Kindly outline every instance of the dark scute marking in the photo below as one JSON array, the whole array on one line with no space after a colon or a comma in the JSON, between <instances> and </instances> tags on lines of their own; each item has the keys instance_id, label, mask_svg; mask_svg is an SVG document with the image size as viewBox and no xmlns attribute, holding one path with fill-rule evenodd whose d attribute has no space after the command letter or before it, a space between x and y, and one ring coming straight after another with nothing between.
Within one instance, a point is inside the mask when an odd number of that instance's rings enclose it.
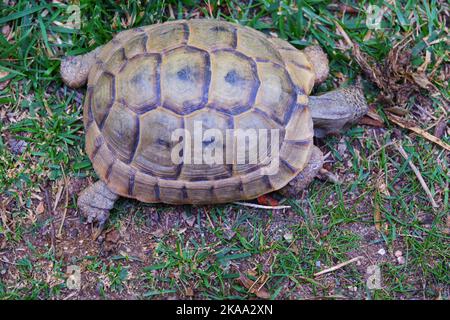
<instances>
[{"instance_id":1,"label":"dark scute marking","mask_svg":"<svg viewBox=\"0 0 450 320\"><path fill-rule=\"evenodd\" d=\"M148 112L149 111L156 109L158 107L159 103L153 103L155 104L151 104L145 105L141 107L137 110L132 109L136 114L141 115Z\"/></svg>"},{"instance_id":2,"label":"dark scute marking","mask_svg":"<svg viewBox=\"0 0 450 320\"><path fill-rule=\"evenodd\" d=\"M136 132L135 134L133 146L130 155L130 157L127 162L128 164L132 162L133 160L139 144L140 138L140 124L139 117L135 116L135 124Z\"/></svg>"},{"instance_id":3,"label":"dark scute marking","mask_svg":"<svg viewBox=\"0 0 450 320\"><path fill-rule=\"evenodd\" d=\"M109 72L104 72L104 74L110 77L111 77L111 100L106 109L107 109L105 114L103 118L99 124L98 122L98 126L101 131L103 127L107 118L108 118L109 114L114 103L115 98L116 94L115 89L115 78L113 74Z\"/></svg>"},{"instance_id":4,"label":"dark scute marking","mask_svg":"<svg viewBox=\"0 0 450 320\"><path fill-rule=\"evenodd\" d=\"M115 158L112 163L109 165L105 174L105 178L107 182L108 181L112 171L114 163L115 163Z\"/></svg>"},{"instance_id":5,"label":"dark scute marking","mask_svg":"<svg viewBox=\"0 0 450 320\"><path fill-rule=\"evenodd\" d=\"M94 160L96 156L104 141L102 136L99 136L95 138L94 145L94 149L91 156L91 159Z\"/></svg>"},{"instance_id":6,"label":"dark scute marking","mask_svg":"<svg viewBox=\"0 0 450 320\"><path fill-rule=\"evenodd\" d=\"M187 189L186 186L183 186L181 189L183 199L187 199L188 197Z\"/></svg>"},{"instance_id":7,"label":"dark scute marking","mask_svg":"<svg viewBox=\"0 0 450 320\"><path fill-rule=\"evenodd\" d=\"M237 48L238 37L237 32L237 30L238 29L234 28L233 33L232 48L235 49Z\"/></svg>"},{"instance_id":8,"label":"dark scute marking","mask_svg":"<svg viewBox=\"0 0 450 320\"><path fill-rule=\"evenodd\" d=\"M283 123L278 119L272 115L269 115L264 111L258 108L254 108L254 112L263 116L264 118L273 120L273 121L281 126L283 126Z\"/></svg>"},{"instance_id":9,"label":"dark scute marking","mask_svg":"<svg viewBox=\"0 0 450 320\"><path fill-rule=\"evenodd\" d=\"M229 174L221 174L223 175L218 175L213 177L213 180L220 180L229 178L232 176Z\"/></svg>"},{"instance_id":10,"label":"dark scute marking","mask_svg":"<svg viewBox=\"0 0 450 320\"><path fill-rule=\"evenodd\" d=\"M289 106L284 118L284 124L287 124L291 118L294 112L303 112L303 109L306 107L303 105L297 104L296 99L293 99L293 101L290 106Z\"/></svg>"},{"instance_id":11,"label":"dark scute marking","mask_svg":"<svg viewBox=\"0 0 450 320\"><path fill-rule=\"evenodd\" d=\"M122 60L125 60L125 63L127 59L126 56L125 48L123 47L118 50L119 51L120 51L121 56Z\"/></svg>"},{"instance_id":12,"label":"dark scute marking","mask_svg":"<svg viewBox=\"0 0 450 320\"><path fill-rule=\"evenodd\" d=\"M92 111L93 90L93 88L92 86L88 86L87 91L87 99L86 103L89 105L87 105L88 115L87 119L88 119L87 123L87 127L86 130L89 128L94 119Z\"/></svg>"},{"instance_id":13,"label":"dark scute marking","mask_svg":"<svg viewBox=\"0 0 450 320\"><path fill-rule=\"evenodd\" d=\"M245 191L244 190L243 183L240 179L238 186L238 190L241 192Z\"/></svg>"},{"instance_id":14,"label":"dark scute marking","mask_svg":"<svg viewBox=\"0 0 450 320\"><path fill-rule=\"evenodd\" d=\"M160 200L160 188L157 182L154 187L154 191L155 197L159 202Z\"/></svg>"},{"instance_id":15,"label":"dark scute marking","mask_svg":"<svg viewBox=\"0 0 450 320\"><path fill-rule=\"evenodd\" d=\"M142 41L143 39L143 44L144 52L147 53L147 47L148 39L148 35L146 34L145 33L143 37Z\"/></svg>"},{"instance_id":16,"label":"dark scute marking","mask_svg":"<svg viewBox=\"0 0 450 320\"><path fill-rule=\"evenodd\" d=\"M189 38L190 34L190 32L189 27L187 23L182 23L182 25L184 33L184 41L187 42Z\"/></svg>"},{"instance_id":17,"label":"dark scute marking","mask_svg":"<svg viewBox=\"0 0 450 320\"><path fill-rule=\"evenodd\" d=\"M243 171L240 171L240 174L248 174L258 170L262 168L261 167L260 165L257 165L250 167Z\"/></svg>"},{"instance_id":18,"label":"dark scute marking","mask_svg":"<svg viewBox=\"0 0 450 320\"><path fill-rule=\"evenodd\" d=\"M192 177L188 180L193 182L202 181L207 181L209 180L207 176L199 176L195 177Z\"/></svg>"},{"instance_id":19,"label":"dark scute marking","mask_svg":"<svg viewBox=\"0 0 450 320\"><path fill-rule=\"evenodd\" d=\"M163 108L165 108L179 115L186 115L191 113L204 107L203 103L197 104L193 104L189 102L184 102L183 105L183 109L181 110L177 109L177 107L173 105L166 101L163 104Z\"/></svg>"},{"instance_id":20,"label":"dark scute marking","mask_svg":"<svg viewBox=\"0 0 450 320\"><path fill-rule=\"evenodd\" d=\"M301 69L308 70L306 71L311 71L311 68L305 65L299 63L295 61L290 61L292 64Z\"/></svg>"},{"instance_id":21,"label":"dark scute marking","mask_svg":"<svg viewBox=\"0 0 450 320\"><path fill-rule=\"evenodd\" d=\"M291 51L297 51L299 50L293 47L279 47L280 50Z\"/></svg>"},{"instance_id":22,"label":"dark scute marking","mask_svg":"<svg viewBox=\"0 0 450 320\"><path fill-rule=\"evenodd\" d=\"M227 32L231 31L227 28L223 26L215 26L211 28L210 29L210 30L218 33L219 32Z\"/></svg>"},{"instance_id":23,"label":"dark scute marking","mask_svg":"<svg viewBox=\"0 0 450 320\"><path fill-rule=\"evenodd\" d=\"M227 164L226 167L227 172L229 177L231 177L233 174L233 165L231 164Z\"/></svg>"},{"instance_id":24,"label":"dark scute marking","mask_svg":"<svg viewBox=\"0 0 450 320\"><path fill-rule=\"evenodd\" d=\"M280 157L280 160L283 165L288 168L289 171L294 174L294 173L298 172L297 171L289 162L284 159Z\"/></svg>"},{"instance_id":25,"label":"dark scute marking","mask_svg":"<svg viewBox=\"0 0 450 320\"><path fill-rule=\"evenodd\" d=\"M140 86L138 85L145 81L146 81L142 72L136 72L131 79L131 83L135 86Z\"/></svg>"},{"instance_id":26,"label":"dark scute marking","mask_svg":"<svg viewBox=\"0 0 450 320\"><path fill-rule=\"evenodd\" d=\"M165 147L166 148L170 148L171 144L171 143L163 139L159 138L158 137L157 142L158 144Z\"/></svg>"},{"instance_id":27,"label":"dark scute marking","mask_svg":"<svg viewBox=\"0 0 450 320\"><path fill-rule=\"evenodd\" d=\"M226 82L232 85L238 86L241 81L243 80L241 76L233 69L226 74L225 79Z\"/></svg>"},{"instance_id":28,"label":"dark scute marking","mask_svg":"<svg viewBox=\"0 0 450 320\"><path fill-rule=\"evenodd\" d=\"M194 72L192 72L191 68L188 66L185 67L177 72L178 79L179 79L183 81L189 81L191 82L196 79L196 73Z\"/></svg>"},{"instance_id":29,"label":"dark scute marking","mask_svg":"<svg viewBox=\"0 0 450 320\"><path fill-rule=\"evenodd\" d=\"M159 105L161 104L161 85L160 81L161 65L162 58L160 54L156 54L156 60L157 60L155 76L156 76L155 82L156 84L156 96L157 94L156 104Z\"/></svg>"},{"instance_id":30,"label":"dark scute marking","mask_svg":"<svg viewBox=\"0 0 450 320\"><path fill-rule=\"evenodd\" d=\"M253 107L250 105L246 106L242 105L235 106L230 109L221 107L215 104L210 104L209 107L211 108L227 115L237 115L241 113L251 109Z\"/></svg>"},{"instance_id":31,"label":"dark scute marking","mask_svg":"<svg viewBox=\"0 0 450 320\"><path fill-rule=\"evenodd\" d=\"M211 64L210 57L209 53L206 52L205 59L206 66L205 67L205 73L206 73L205 77L205 81L203 91L202 102L201 104L203 108L206 104L207 104L208 100L209 89L211 80Z\"/></svg>"},{"instance_id":32,"label":"dark scute marking","mask_svg":"<svg viewBox=\"0 0 450 320\"><path fill-rule=\"evenodd\" d=\"M254 102L255 102L258 90L259 90L260 84L261 83L259 78L257 70L257 66L254 60L252 59L249 60L251 65L252 71L256 78L255 80L255 84L253 85L252 90L250 96L249 105L253 106Z\"/></svg>"},{"instance_id":33,"label":"dark scute marking","mask_svg":"<svg viewBox=\"0 0 450 320\"><path fill-rule=\"evenodd\" d=\"M286 73L284 65L278 63L270 60L268 59L259 58L255 58L255 61L258 63L267 63L271 64L274 68L279 69L283 69Z\"/></svg>"},{"instance_id":34,"label":"dark scute marking","mask_svg":"<svg viewBox=\"0 0 450 320\"><path fill-rule=\"evenodd\" d=\"M263 181L267 188L270 190L274 189L271 182L270 183L270 179L268 175L264 175L262 178Z\"/></svg>"},{"instance_id":35,"label":"dark scute marking","mask_svg":"<svg viewBox=\"0 0 450 320\"><path fill-rule=\"evenodd\" d=\"M183 163L182 163L178 165L176 169L176 174L175 172L174 178L175 180L179 179L180 176L182 171L183 165Z\"/></svg>"},{"instance_id":36,"label":"dark scute marking","mask_svg":"<svg viewBox=\"0 0 450 320\"><path fill-rule=\"evenodd\" d=\"M256 62L265 63L270 63L271 61L269 59L257 58L255 60Z\"/></svg>"},{"instance_id":37,"label":"dark scute marking","mask_svg":"<svg viewBox=\"0 0 450 320\"><path fill-rule=\"evenodd\" d=\"M310 139L306 139L304 140L284 140L285 143L293 145L301 146L305 146L311 143L311 141Z\"/></svg>"},{"instance_id":38,"label":"dark scute marking","mask_svg":"<svg viewBox=\"0 0 450 320\"><path fill-rule=\"evenodd\" d=\"M135 181L135 177L136 171L134 170L132 170L129 175L128 195L131 196L133 195L134 191Z\"/></svg>"},{"instance_id":39,"label":"dark scute marking","mask_svg":"<svg viewBox=\"0 0 450 320\"><path fill-rule=\"evenodd\" d=\"M227 121L227 125L228 129L234 129L234 117L228 117Z\"/></svg>"},{"instance_id":40,"label":"dark scute marking","mask_svg":"<svg viewBox=\"0 0 450 320\"><path fill-rule=\"evenodd\" d=\"M119 73L123 71L127 65L129 60L125 60L121 67L120 66Z\"/></svg>"}]
</instances>

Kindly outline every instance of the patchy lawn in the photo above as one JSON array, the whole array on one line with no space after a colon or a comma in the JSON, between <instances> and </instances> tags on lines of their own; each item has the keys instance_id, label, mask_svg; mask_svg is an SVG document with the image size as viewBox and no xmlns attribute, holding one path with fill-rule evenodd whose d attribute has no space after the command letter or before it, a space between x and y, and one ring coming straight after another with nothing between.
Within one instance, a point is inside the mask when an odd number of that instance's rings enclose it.
<instances>
[{"instance_id":1,"label":"patchy lawn","mask_svg":"<svg viewBox=\"0 0 450 320\"><path fill-rule=\"evenodd\" d=\"M449 157L450 131L448 126L449 84L448 4L444 1L379 1L378 6L384 11L380 29L374 29L366 18L377 14L364 2L305 1L301 6L290 0L218 1L128 1L126 5L115 1L81 1L80 6L70 7L63 1L29 1L3 0L0 6L0 299L190 299L267 298L282 299L448 299L450 294L449 249ZM327 81L315 90L314 95L353 82L360 76L372 111L360 123L339 136L332 136L315 142L327 156L325 168L337 177L341 183L332 183L317 179L295 199L280 199L291 209L265 210L236 205L184 206L152 205L126 199L119 200L103 233L93 240L92 226L85 224L76 207L77 193L97 179L84 149L81 105L85 89L71 90L63 85L58 73L61 55L84 53L110 40L115 33L125 29L174 19L213 17L243 24L288 40L300 50L310 43L319 43L329 55L331 72ZM71 281L77 275L69 272L78 267L81 275L80 290ZM370 286L378 271L381 276L380 286ZM70 22L77 22L78 11L82 28L71 28Z\"/></svg>"}]
</instances>

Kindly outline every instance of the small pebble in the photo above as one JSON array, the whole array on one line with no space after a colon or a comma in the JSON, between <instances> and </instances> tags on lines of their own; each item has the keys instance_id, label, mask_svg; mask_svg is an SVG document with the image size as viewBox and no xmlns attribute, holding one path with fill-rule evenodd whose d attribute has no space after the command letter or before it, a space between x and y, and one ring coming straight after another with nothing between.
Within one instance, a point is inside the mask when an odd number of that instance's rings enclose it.
<instances>
[{"instance_id":1,"label":"small pebble","mask_svg":"<svg viewBox=\"0 0 450 320\"><path fill-rule=\"evenodd\" d=\"M395 252L395 256L398 258L402 256L402 254L403 256L402 251L398 250L396 251Z\"/></svg>"},{"instance_id":2,"label":"small pebble","mask_svg":"<svg viewBox=\"0 0 450 320\"><path fill-rule=\"evenodd\" d=\"M405 258L402 256L401 256L397 258L398 263L401 265L405 264Z\"/></svg>"},{"instance_id":3,"label":"small pebble","mask_svg":"<svg viewBox=\"0 0 450 320\"><path fill-rule=\"evenodd\" d=\"M386 253L385 249L381 248L383 249L380 249L377 253L383 256L383 255L387 254Z\"/></svg>"}]
</instances>

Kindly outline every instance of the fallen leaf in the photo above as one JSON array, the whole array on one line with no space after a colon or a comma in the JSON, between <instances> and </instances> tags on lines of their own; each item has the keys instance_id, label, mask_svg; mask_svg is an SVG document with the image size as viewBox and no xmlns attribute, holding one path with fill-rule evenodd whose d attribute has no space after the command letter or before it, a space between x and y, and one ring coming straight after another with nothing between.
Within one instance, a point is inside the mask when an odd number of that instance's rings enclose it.
<instances>
[{"instance_id":1,"label":"fallen leaf","mask_svg":"<svg viewBox=\"0 0 450 320\"><path fill-rule=\"evenodd\" d=\"M395 107L391 107L384 109L387 111L400 116L403 116L409 113L409 111L403 108L394 106Z\"/></svg>"},{"instance_id":2,"label":"fallen leaf","mask_svg":"<svg viewBox=\"0 0 450 320\"><path fill-rule=\"evenodd\" d=\"M25 141L21 140L17 140L13 138L12 138L7 142L9 142L10 150L13 154L21 154L26 150L27 144Z\"/></svg>"},{"instance_id":3,"label":"fallen leaf","mask_svg":"<svg viewBox=\"0 0 450 320\"><path fill-rule=\"evenodd\" d=\"M189 215L185 212L183 212L182 215L182 217L186 223L189 227L193 227L195 223L196 217L195 215Z\"/></svg>"},{"instance_id":4,"label":"fallen leaf","mask_svg":"<svg viewBox=\"0 0 450 320\"><path fill-rule=\"evenodd\" d=\"M411 75L415 83L420 86L420 87L425 89L429 89L433 86L431 82L428 79L425 73L423 72L419 72L421 73L414 73Z\"/></svg>"},{"instance_id":5,"label":"fallen leaf","mask_svg":"<svg viewBox=\"0 0 450 320\"><path fill-rule=\"evenodd\" d=\"M257 198L258 204L262 205L271 206L278 206L279 202L269 195L265 194L267 195L263 195Z\"/></svg>"},{"instance_id":6,"label":"fallen leaf","mask_svg":"<svg viewBox=\"0 0 450 320\"><path fill-rule=\"evenodd\" d=\"M41 201L38 205L36 209L37 214L41 214L43 213L45 209L44 206L44 202Z\"/></svg>"},{"instance_id":7,"label":"fallen leaf","mask_svg":"<svg viewBox=\"0 0 450 320\"><path fill-rule=\"evenodd\" d=\"M150 233L151 234L156 237L160 238L164 236L164 231L160 228L156 230L155 231Z\"/></svg>"},{"instance_id":8,"label":"fallen leaf","mask_svg":"<svg viewBox=\"0 0 450 320\"><path fill-rule=\"evenodd\" d=\"M367 125L375 127L384 127L384 123L381 121L373 119L367 116L365 116L359 120L358 124L363 125Z\"/></svg>"},{"instance_id":9,"label":"fallen leaf","mask_svg":"<svg viewBox=\"0 0 450 320\"><path fill-rule=\"evenodd\" d=\"M391 114L386 114L388 115L388 119L401 127L412 131L420 135L426 139L436 144L437 144L447 150L450 151L450 145L438 138L433 135L429 134L428 132L405 120Z\"/></svg>"},{"instance_id":10,"label":"fallen leaf","mask_svg":"<svg viewBox=\"0 0 450 320\"><path fill-rule=\"evenodd\" d=\"M447 120L444 116L436 125L434 131L434 136L440 139L444 134L445 130L447 126Z\"/></svg>"},{"instance_id":11,"label":"fallen leaf","mask_svg":"<svg viewBox=\"0 0 450 320\"><path fill-rule=\"evenodd\" d=\"M375 202L374 207L374 221L376 230L379 232L381 231L381 211L378 202Z\"/></svg>"},{"instance_id":12,"label":"fallen leaf","mask_svg":"<svg viewBox=\"0 0 450 320\"><path fill-rule=\"evenodd\" d=\"M254 294L258 297L262 299L269 299L270 295L266 289L264 288L259 284L253 281L248 278L243 274L240 274L239 278L238 279L242 284L248 291L250 293Z\"/></svg>"},{"instance_id":13,"label":"fallen leaf","mask_svg":"<svg viewBox=\"0 0 450 320\"><path fill-rule=\"evenodd\" d=\"M288 231L283 235L285 236L283 236L286 241L291 242L293 239L293 234L289 231Z\"/></svg>"},{"instance_id":14,"label":"fallen leaf","mask_svg":"<svg viewBox=\"0 0 450 320\"><path fill-rule=\"evenodd\" d=\"M188 287L186 289L186 296L192 297L193 295L194 297L194 292L192 288Z\"/></svg>"},{"instance_id":15,"label":"fallen leaf","mask_svg":"<svg viewBox=\"0 0 450 320\"><path fill-rule=\"evenodd\" d=\"M117 243L120 239L120 234L118 230L114 229L106 233L106 238L104 239L108 242L113 243Z\"/></svg>"},{"instance_id":16,"label":"fallen leaf","mask_svg":"<svg viewBox=\"0 0 450 320\"><path fill-rule=\"evenodd\" d=\"M4 90L8 85L10 81L10 79L0 82L0 90ZM0 71L0 79L1 79L9 75L9 73L5 71Z\"/></svg>"}]
</instances>

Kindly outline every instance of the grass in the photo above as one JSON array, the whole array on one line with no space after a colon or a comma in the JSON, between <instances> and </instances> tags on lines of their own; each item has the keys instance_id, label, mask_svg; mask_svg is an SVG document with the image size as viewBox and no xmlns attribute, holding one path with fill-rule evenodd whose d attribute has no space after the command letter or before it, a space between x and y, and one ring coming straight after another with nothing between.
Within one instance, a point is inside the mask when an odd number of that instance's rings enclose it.
<instances>
[{"instance_id":1,"label":"grass","mask_svg":"<svg viewBox=\"0 0 450 320\"><path fill-rule=\"evenodd\" d=\"M330 168L343 182L338 185L316 180L296 199L286 200L292 209L280 213L229 205L200 207L151 205L121 198L113 211L108 232L119 232L120 241L109 241L107 232L101 236L102 241L92 241L90 227L83 224L76 210L76 193L96 177L84 150L81 104L84 90L71 90L63 85L58 72L61 55L83 53L109 41L116 32L134 27L181 18L212 17L247 25L264 32L274 32L300 49L312 43L320 43L330 59L331 75L314 93L320 93L354 81L361 71L335 26L339 24L364 54L381 65L393 47L406 37L409 41L406 47L412 54L410 66L415 73L426 61L426 51L432 59L424 71L434 87L410 96L399 106L406 111L405 119L413 120L432 134L439 119L448 120L448 42L443 14L449 5L442 1L378 1L378 6L389 9L384 13L380 30L369 30L366 24L367 1L347 2L345 6L327 1L197 1L101 2L87 0L80 3L81 30L65 27L71 14L66 3L47 3L39 1L14 1L14 5L0 4L0 83L9 82L0 93L0 299L112 298L163 299L167 298L244 299L256 296L239 279L240 273L259 284L274 299L303 299L324 298L347 299L449 299L449 154L442 148L387 121L387 105L378 99L380 91L365 78L364 83L366 97L385 122L382 128L358 125L339 135L316 141L323 151L329 152ZM393 142L401 144L420 171L440 208L433 209L422 187L407 162L397 151ZM66 267L77 264L82 269L82 289L78 292L66 287ZM382 289L367 289L368 265L379 265L382 277ZM364 259L323 276L314 277L314 273L361 255ZM67 189L67 215L61 236L56 235L66 206ZM56 210L48 210L47 192L54 203L60 194ZM406 263L399 264L394 254L400 249ZM448 127L440 139L450 144ZM22 149L18 151L17 141L21 141ZM385 248L385 256L377 253Z\"/></svg>"}]
</instances>

